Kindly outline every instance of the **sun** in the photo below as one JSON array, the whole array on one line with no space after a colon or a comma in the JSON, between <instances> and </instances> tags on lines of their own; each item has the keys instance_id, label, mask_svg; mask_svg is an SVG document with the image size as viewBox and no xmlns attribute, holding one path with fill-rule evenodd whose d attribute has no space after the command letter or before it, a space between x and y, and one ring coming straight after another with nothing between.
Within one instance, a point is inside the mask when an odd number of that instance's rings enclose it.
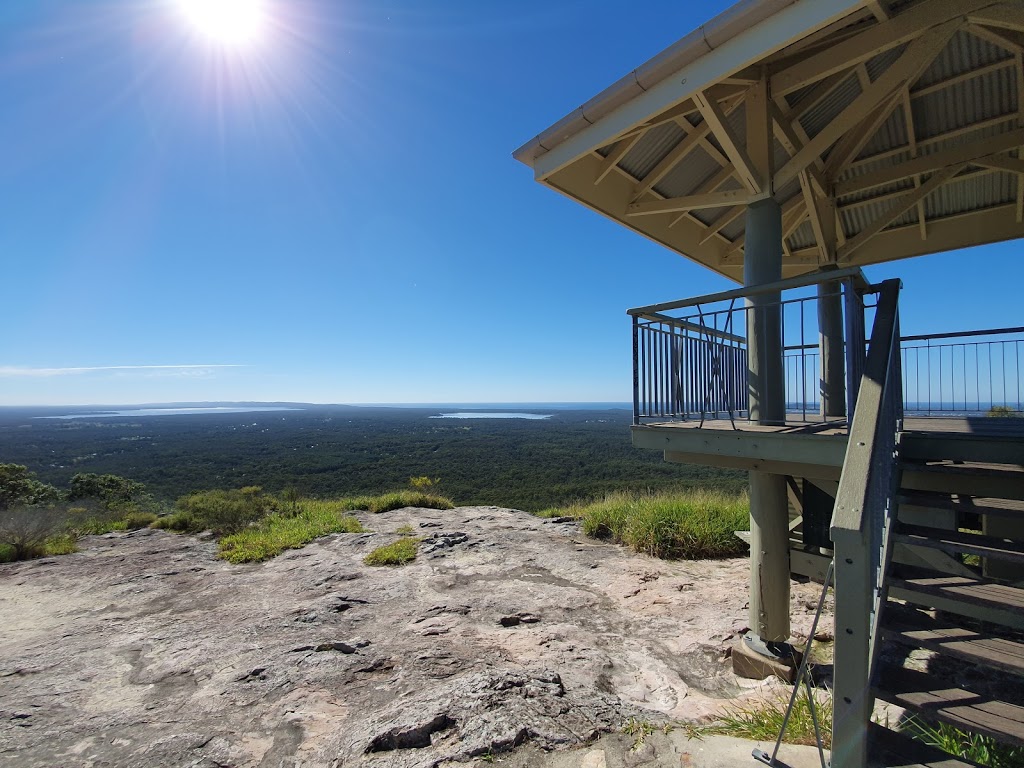
<instances>
[{"instance_id":1,"label":"sun","mask_svg":"<svg viewBox=\"0 0 1024 768\"><path fill-rule=\"evenodd\" d=\"M265 0L177 0L179 6L196 31L212 42L228 47L242 47L258 42L266 22Z\"/></svg>"}]
</instances>

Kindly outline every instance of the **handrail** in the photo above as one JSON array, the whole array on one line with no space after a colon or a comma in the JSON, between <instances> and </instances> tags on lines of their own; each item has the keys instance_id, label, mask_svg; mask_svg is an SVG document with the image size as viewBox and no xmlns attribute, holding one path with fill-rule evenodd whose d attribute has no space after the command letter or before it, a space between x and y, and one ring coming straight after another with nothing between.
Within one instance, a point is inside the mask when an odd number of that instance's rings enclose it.
<instances>
[{"instance_id":1,"label":"handrail","mask_svg":"<svg viewBox=\"0 0 1024 768\"><path fill-rule=\"evenodd\" d=\"M881 599L888 543L900 478L898 458L898 433L902 419L902 387L898 305L900 281L890 280L882 283L868 355L859 389L831 525L835 563L835 671L834 684L833 767L838 768L863 768L866 764L866 732L872 708L870 689L878 610Z\"/></svg>"},{"instance_id":2,"label":"handrail","mask_svg":"<svg viewBox=\"0 0 1024 768\"><path fill-rule=\"evenodd\" d=\"M872 288L859 267L849 267L844 269L822 270L762 285L750 286L688 299L640 307L627 310L627 315L644 317L671 310L759 295L767 293L780 292L837 280L851 279L862 292L868 292Z\"/></svg>"},{"instance_id":3,"label":"handrail","mask_svg":"<svg viewBox=\"0 0 1024 768\"><path fill-rule=\"evenodd\" d=\"M1024 327L1012 327L1010 328L987 329L981 330L927 334L901 337L901 342L970 337L1024 333Z\"/></svg>"}]
</instances>

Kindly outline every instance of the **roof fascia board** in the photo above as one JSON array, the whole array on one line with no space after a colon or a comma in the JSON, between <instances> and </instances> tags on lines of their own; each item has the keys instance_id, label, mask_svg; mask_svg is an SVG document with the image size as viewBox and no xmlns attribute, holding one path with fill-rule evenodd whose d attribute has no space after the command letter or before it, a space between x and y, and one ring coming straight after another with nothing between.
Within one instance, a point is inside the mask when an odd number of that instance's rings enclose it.
<instances>
[{"instance_id":1,"label":"roof fascia board","mask_svg":"<svg viewBox=\"0 0 1024 768\"><path fill-rule=\"evenodd\" d=\"M624 132L636 127L651 117L709 87L725 77L756 62L820 28L839 20L864 6L866 0L798 0L771 17L731 38L674 74L536 158L534 165L536 180L543 180L585 154L610 142Z\"/></svg>"}]
</instances>

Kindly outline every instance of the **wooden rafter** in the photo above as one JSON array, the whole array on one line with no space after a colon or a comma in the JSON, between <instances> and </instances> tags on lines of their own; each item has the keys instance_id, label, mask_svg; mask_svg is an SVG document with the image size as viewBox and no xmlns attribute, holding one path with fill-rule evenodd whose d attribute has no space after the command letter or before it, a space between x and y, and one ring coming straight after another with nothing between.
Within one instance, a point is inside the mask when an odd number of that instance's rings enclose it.
<instances>
[{"instance_id":1,"label":"wooden rafter","mask_svg":"<svg viewBox=\"0 0 1024 768\"><path fill-rule=\"evenodd\" d=\"M716 174L695 190L691 194L705 194L717 191L723 184L732 179L734 175L731 166L727 168L723 168ZM687 214L685 213L671 220L669 227L673 227L680 221L686 218Z\"/></svg>"},{"instance_id":2,"label":"wooden rafter","mask_svg":"<svg viewBox=\"0 0 1024 768\"><path fill-rule=\"evenodd\" d=\"M903 90L902 97L902 105L906 129L911 151L911 159L918 155L915 124L913 116L910 92L908 88ZM922 240L927 239L926 209L922 198L917 204L917 216ZM913 176L915 189L919 189L921 185L920 173Z\"/></svg>"},{"instance_id":3,"label":"wooden rafter","mask_svg":"<svg viewBox=\"0 0 1024 768\"><path fill-rule=\"evenodd\" d=\"M954 129L930 136L926 139L918 139L918 148L944 142L980 131L1005 125L1010 122L1017 123L1017 113L1003 115L980 121ZM866 165L874 165L883 160L907 154L910 146L906 144L860 158L850 163L847 170L857 170Z\"/></svg>"},{"instance_id":4,"label":"wooden rafter","mask_svg":"<svg viewBox=\"0 0 1024 768\"><path fill-rule=\"evenodd\" d=\"M1014 67L1016 62L1013 57L987 65L978 67L936 82L924 87L911 90L909 95L912 100L921 98L978 77Z\"/></svg>"},{"instance_id":5,"label":"wooden rafter","mask_svg":"<svg viewBox=\"0 0 1024 768\"><path fill-rule=\"evenodd\" d=\"M917 80L921 73L939 54L962 23L962 19L955 19L932 29L912 42L905 50L898 60L844 109L840 114L809 141L776 175L776 184L779 188L792 180L853 126L859 123L861 115L876 108L884 101L892 98L897 89Z\"/></svg>"},{"instance_id":6,"label":"wooden rafter","mask_svg":"<svg viewBox=\"0 0 1024 768\"><path fill-rule=\"evenodd\" d=\"M873 237L880 232L893 221L948 181L967 165L965 164L945 168L935 173L919 188L910 191L895 201L869 225L850 240L838 252L838 259L840 263L849 261L855 252L862 247Z\"/></svg>"},{"instance_id":7,"label":"wooden rafter","mask_svg":"<svg viewBox=\"0 0 1024 768\"><path fill-rule=\"evenodd\" d=\"M711 125L706 121L694 127L682 118L676 118L675 122L688 133L637 185L634 191L632 201L635 202L656 185L699 145L706 150L709 146L716 155L718 151L706 140L712 129ZM734 99L722 112L729 115L743 102ZM681 120L686 123L687 127L682 124Z\"/></svg>"},{"instance_id":8,"label":"wooden rafter","mask_svg":"<svg viewBox=\"0 0 1024 768\"><path fill-rule=\"evenodd\" d=\"M1018 53L1024 50L1024 45L1008 38L1000 31L970 23L965 26L965 30L980 39L987 41L1012 53Z\"/></svg>"},{"instance_id":9,"label":"wooden rafter","mask_svg":"<svg viewBox=\"0 0 1024 768\"><path fill-rule=\"evenodd\" d=\"M1024 128L1024 51L1019 51L1015 54L1018 110L1018 128ZM1024 219L1024 173L1019 173L1017 177L1016 204L1016 222L1021 223ZM1018 149L1018 158L1024 159L1024 142Z\"/></svg>"},{"instance_id":10,"label":"wooden rafter","mask_svg":"<svg viewBox=\"0 0 1024 768\"><path fill-rule=\"evenodd\" d=\"M991 6L968 13L968 20L974 24L1005 29L1017 32L1024 32L1024 9L1018 4L1003 3L1003 4Z\"/></svg>"},{"instance_id":11,"label":"wooden rafter","mask_svg":"<svg viewBox=\"0 0 1024 768\"><path fill-rule=\"evenodd\" d=\"M971 162L972 164L980 166L984 168L1009 172L1009 173L1020 174L1024 173L1024 160L1008 156L1003 156L991 155Z\"/></svg>"},{"instance_id":12,"label":"wooden rafter","mask_svg":"<svg viewBox=\"0 0 1024 768\"><path fill-rule=\"evenodd\" d=\"M918 174L934 172L949 166L975 162L992 155L997 155L1014 149L1024 142L1024 129L1019 128L981 141L968 143L903 162L892 167L861 175L835 185L836 196L841 197L900 181Z\"/></svg>"},{"instance_id":13,"label":"wooden rafter","mask_svg":"<svg viewBox=\"0 0 1024 768\"><path fill-rule=\"evenodd\" d=\"M817 194L809 177L808 171L800 173L800 187L815 239L819 247L821 263L834 263L836 259L836 212L835 199Z\"/></svg>"},{"instance_id":14,"label":"wooden rafter","mask_svg":"<svg viewBox=\"0 0 1024 768\"><path fill-rule=\"evenodd\" d=\"M737 139L727 122L725 113L717 102L707 96L705 92L698 92L693 98L715 137L722 146L726 155L732 162L736 169L740 180L750 192L755 194L761 192L761 179L743 146Z\"/></svg>"},{"instance_id":15,"label":"wooden rafter","mask_svg":"<svg viewBox=\"0 0 1024 768\"><path fill-rule=\"evenodd\" d=\"M625 215L631 217L721 207L731 207L740 203L745 203L750 196L748 190L740 189L674 198L631 204L627 207Z\"/></svg>"},{"instance_id":16,"label":"wooden rafter","mask_svg":"<svg viewBox=\"0 0 1024 768\"><path fill-rule=\"evenodd\" d=\"M595 185L600 184L603 179L607 176L646 133L646 131L641 131L629 138L620 139L613 147L609 153L603 160L600 168L594 182Z\"/></svg>"},{"instance_id":17,"label":"wooden rafter","mask_svg":"<svg viewBox=\"0 0 1024 768\"><path fill-rule=\"evenodd\" d=\"M880 23L853 37L831 46L812 56L807 57L771 77L772 94L782 95L815 82L833 73L848 69L872 58L878 54L907 43L917 38L930 28L956 20L961 24L963 15L992 4L992 0L928 0L917 5L886 22Z\"/></svg>"},{"instance_id":18,"label":"wooden rafter","mask_svg":"<svg viewBox=\"0 0 1024 768\"><path fill-rule=\"evenodd\" d=\"M745 205L738 205L727 211L708 226L699 244L703 244L714 237L720 234L721 230L728 226L745 213ZM675 221L671 223L674 225Z\"/></svg>"}]
</instances>

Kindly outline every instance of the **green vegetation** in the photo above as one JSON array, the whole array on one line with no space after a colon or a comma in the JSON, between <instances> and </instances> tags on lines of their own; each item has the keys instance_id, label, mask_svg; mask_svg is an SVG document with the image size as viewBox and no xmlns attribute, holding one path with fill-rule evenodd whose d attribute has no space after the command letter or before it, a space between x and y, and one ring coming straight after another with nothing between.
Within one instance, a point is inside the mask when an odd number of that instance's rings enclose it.
<instances>
[{"instance_id":1,"label":"green vegetation","mask_svg":"<svg viewBox=\"0 0 1024 768\"><path fill-rule=\"evenodd\" d=\"M437 410L305 405L301 411L138 418L38 419L54 410L0 407L0 456L33 469L41 481L65 489L75 473L117 474L144 484L156 500L169 504L193 491L259 485L275 496L290 487L300 497L330 498L376 494L386 489L411 488L410 477L441 478L442 495L468 505L495 505L532 511L568 504L578 499L598 499L610 492L713 487L740 493L747 485L746 472L664 462L661 452L635 449L631 444L629 410L559 410L546 420L431 419ZM437 496L438 488L420 489Z\"/></svg>"},{"instance_id":2,"label":"green vegetation","mask_svg":"<svg viewBox=\"0 0 1024 768\"><path fill-rule=\"evenodd\" d=\"M270 514L248 528L220 539L218 556L232 563L260 562L272 558L287 549L300 548L316 538L332 533L358 533L364 530L357 518L342 513L348 508L340 501L316 501L298 498L295 502L296 512Z\"/></svg>"},{"instance_id":3,"label":"green vegetation","mask_svg":"<svg viewBox=\"0 0 1024 768\"><path fill-rule=\"evenodd\" d=\"M0 512L15 506L29 506L49 503L57 501L61 498L61 493L58 489L37 480L34 472L30 472L26 466L17 464L0 464Z\"/></svg>"},{"instance_id":4,"label":"green vegetation","mask_svg":"<svg viewBox=\"0 0 1024 768\"><path fill-rule=\"evenodd\" d=\"M408 507L415 507L444 510L454 508L453 502L449 499L431 494L415 491L402 490L375 496L362 496L345 498L341 500L347 510L364 510L374 513L381 513Z\"/></svg>"},{"instance_id":5,"label":"green vegetation","mask_svg":"<svg viewBox=\"0 0 1024 768\"><path fill-rule=\"evenodd\" d=\"M918 740L941 749L957 757L964 758L990 768L1024 768L1024 748L998 743L989 737L979 734L969 734L945 723L929 724L913 716L900 727L902 732Z\"/></svg>"},{"instance_id":6,"label":"green vegetation","mask_svg":"<svg viewBox=\"0 0 1024 768\"><path fill-rule=\"evenodd\" d=\"M990 408L986 415L989 417L1000 418L1020 417L1020 412L1007 405L995 405Z\"/></svg>"},{"instance_id":7,"label":"green vegetation","mask_svg":"<svg viewBox=\"0 0 1024 768\"><path fill-rule=\"evenodd\" d=\"M761 741L774 742L780 732L790 696L781 694L773 698L736 706L726 711L717 722L707 726L694 726L692 730L695 736L712 735L725 735ZM811 712L811 701L805 688L801 688L788 723L784 741L791 744L816 745L814 722ZM825 690L824 695L815 697L814 711L817 716L824 747L831 748L832 720L833 711L831 693Z\"/></svg>"},{"instance_id":8,"label":"green vegetation","mask_svg":"<svg viewBox=\"0 0 1024 768\"><path fill-rule=\"evenodd\" d=\"M375 549L364 558L364 563L373 566L400 566L412 561L417 557L418 540L411 537L404 537L390 544L382 546Z\"/></svg>"},{"instance_id":9,"label":"green vegetation","mask_svg":"<svg viewBox=\"0 0 1024 768\"><path fill-rule=\"evenodd\" d=\"M250 524L267 516L279 512L282 505L277 499L264 493L260 486L248 486L241 489L204 491L190 494L177 501L178 511L155 522L154 527L193 533L211 529L218 537L238 532Z\"/></svg>"},{"instance_id":10,"label":"green vegetation","mask_svg":"<svg viewBox=\"0 0 1024 768\"><path fill-rule=\"evenodd\" d=\"M742 553L746 545L735 536L735 531L749 529L749 503L746 496L707 490L640 494L619 492L607 495L603 500L587 504L576 504L562 508L543 510L539 516L569 516L581 519L584 532L590 536L625 544L639 552L662 558L701 559L726 557Z\"/></svg>"}]
</instances>

